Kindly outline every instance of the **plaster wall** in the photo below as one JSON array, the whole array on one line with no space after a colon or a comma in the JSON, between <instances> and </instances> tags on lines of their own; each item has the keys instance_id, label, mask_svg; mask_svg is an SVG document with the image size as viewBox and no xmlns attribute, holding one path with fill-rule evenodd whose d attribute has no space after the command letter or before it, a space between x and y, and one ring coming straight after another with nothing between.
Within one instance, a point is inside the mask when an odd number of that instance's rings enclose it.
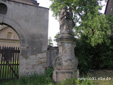
<instances>
[{"instance_id":1,"label":"plaster wall","mask_svg":"<svg viewBox=\"0 0 113 85\"><path fill-rule=\"evenodd\" d=\"M19 40L19 38L17 34L12 28L8 27L6 27L6 28L0 31L0 39L8 39L8 33L11 32L12 34L12 38L11 39Z\"/></svg>"},{"instance_id":2,"label":"plaster wall","mask_svg":"<svg viewBox=\"0 0 113 85\"><path fill-rule=\"evenodd\" d=\"M108 1L105 12L106 15L113 15L113 0L108 0Z\"/></svg>"},{"instance_id":3,"label":"plaster wall","mask_svg":"<svg viewBox=\"0 0 113 85\"><path fill-rule=\"evenodd\" d=\"M44 8L39 6L35 6L22 3L15 2L7 0L0 0L0 3L2 3L6 5L7 6L7 10L6 14L0 14L0 23L2 24L6 24L12 27L18 33L20 41L20 48L21 52L20 57L20 69L19 71L21 76L23 73L24 75L33 73L34 72L39 73L43 73L46 65L46 54L47 50L48 36L48 8ZM45 58L43 61L43 65L39 62L43 60L41 60L40 57Z\"/></svg>"}]
</instances>

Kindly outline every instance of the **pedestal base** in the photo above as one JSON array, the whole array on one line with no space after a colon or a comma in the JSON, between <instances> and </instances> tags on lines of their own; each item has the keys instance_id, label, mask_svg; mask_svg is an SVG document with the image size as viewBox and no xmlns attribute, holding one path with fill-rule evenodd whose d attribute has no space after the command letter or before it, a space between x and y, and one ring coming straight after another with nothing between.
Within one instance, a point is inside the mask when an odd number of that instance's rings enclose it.
<instances>
[{"instance_id":1,"label":"pedestal base","mask_svg":"<svg viewBox=\"0 0 113 85\"><path fill-rule=\"evenodd\" d=\"M53 78L54 82L60 82L66 79L69 79L77 77L77 70L73 71L74 70L54 70L53 74Z\"/></svg>"},{"instance_id":2,"label":"pedestal base","mask_svg":"<svg viewBox=\"0 0 113 85\"><path fill-rule=\"evenodd\" d=\"M59 54L55 57L54 62L54 67L53 78L54 82L60 82L66 79L76 78L77 76L77 71L78 59L76 58L74 52L75 54L74 50L75 46L75 40L74 36L67 34L60 34L57 40L59 49Z\"/></svg>"}]
</instances>

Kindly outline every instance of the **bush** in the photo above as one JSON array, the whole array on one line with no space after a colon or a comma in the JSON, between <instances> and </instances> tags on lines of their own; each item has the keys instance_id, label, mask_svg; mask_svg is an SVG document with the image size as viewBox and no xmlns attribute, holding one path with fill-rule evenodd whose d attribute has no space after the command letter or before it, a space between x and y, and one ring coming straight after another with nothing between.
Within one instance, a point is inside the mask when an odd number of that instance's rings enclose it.
<instances>
[{"instance_id":1,"label":"bush","mask_svg":"<svg viewBox=\"0 0 113 85\"><path fill-rule=\"evenodd\" d=\"M46 69L45 72L46 76L52 78L53 73L54 69L51 67L50 67Z\"/></svg>"},{"instance_id":2,"label":"bush","mask_svg":"<svg viewBox=\"0 0 113 85\"><path fill-rule=\"evenodd\" d=\"M82 80L71 78L73 79L68 79L56 84L57 85L93 85L93 81L91 80Z\"/></svg>"},{"instance_id":3,"label":"bush","mask_svg":"<svg viewBox=\"0 0 113 85\"><path fill-rule=\"evenodd\" d=\"M92 69L96 70L99 69L97 70L102 69L108 69L112 70L113 68L113 39L111 36L110 38L111 42L108 46L106 43L99 44L95 46L94 47L90 45L90 43L86 41L87 39L87 37L86 36L82 36L81 39L77 39L76 44L75 53L76 57L78 57L79 64L78 67L80 71L80 73L86 73L90 70Z\"/></svg>"}]
</instances>

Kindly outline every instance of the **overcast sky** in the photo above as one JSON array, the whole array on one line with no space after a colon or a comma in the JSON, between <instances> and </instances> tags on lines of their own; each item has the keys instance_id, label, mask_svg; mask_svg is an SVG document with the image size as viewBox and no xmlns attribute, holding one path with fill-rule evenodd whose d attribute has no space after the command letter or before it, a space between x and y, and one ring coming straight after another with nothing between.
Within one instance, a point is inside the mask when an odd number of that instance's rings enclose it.
<instances>
[{"instance_id":1,"label":"overcast sky","mask_svg":"<svg viewBox=\"0 0 113 85\"><path fill-rule=\"evenodd\" d=\"M54 19L56 18L52 16L53 12L50 10L49 11L49 23L48 30L49 28L48 33L48 38L51 37L52 39L53 40L54 40L54 36L59 32L59 24L58 20ZM44 7L49 8L50 4L51 6L51 1L49 0L37 0L39 4L39 6L40 6ZM104 6L101 12L104 13L105 7L106 6ZM105 2L100 3L104 5L105 5ZM54 45L56 44L55 42Z\"/></svg>"}]
</instances>

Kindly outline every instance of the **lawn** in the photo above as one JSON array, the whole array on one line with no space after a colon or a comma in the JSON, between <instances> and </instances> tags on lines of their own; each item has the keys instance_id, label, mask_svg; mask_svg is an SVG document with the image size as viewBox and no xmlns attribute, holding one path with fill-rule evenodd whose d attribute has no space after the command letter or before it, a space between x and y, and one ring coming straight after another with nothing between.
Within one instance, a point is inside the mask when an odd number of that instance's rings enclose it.
<instances>
[{"instance_id":1,"label":"lawn","mask_svg":"<svg viewBox=\"0 0 113 85\"><path fill-rule=\"evenodd\" d=\"M18 63L20 62L15 61L17 62L9 61L7 64L6 61L2 61L2 64L0 61L0 80L3 79L12 79L17 78L17 77L19 74L19 64ZM15 77L15 75L16 75L16 76Z\"/></svg>"},{"instance_id":2,"label":"lawn","mask_svg":"<svg viewBox=\"0 0 113 85\"><path fill-rule=\"evenodd\" d=\"M52 79L51 78L46 76L47 75L41 75L39 76L35 74L36 75L28 76L24 76L19 79L12 80L6 81L2 81L1 80L0 85L4 84L2 85L52 85Z\"/></svg>"},{"instance_id":3,"label":"lawn","mask_svg":"<svg viewBox=\"0 0 113 85\"><path fill-rule=\"evenodd\" d=\"M76 79L72 79L63 81L60 83L56 83L56 85L112 85L113 83L113 71L106 70L102 70L100 71L96 71L88 73L88 75L86 76L81 76L80 78ZM52 71L50 68L47 72L46 70L46 73L42 75L38 75L36 74L29 76L24 76L19 79L12 80L6 81L0 81L0 85L54 85L53 81L51 77L51 73Z\"/></svg>"}]
</instances>

